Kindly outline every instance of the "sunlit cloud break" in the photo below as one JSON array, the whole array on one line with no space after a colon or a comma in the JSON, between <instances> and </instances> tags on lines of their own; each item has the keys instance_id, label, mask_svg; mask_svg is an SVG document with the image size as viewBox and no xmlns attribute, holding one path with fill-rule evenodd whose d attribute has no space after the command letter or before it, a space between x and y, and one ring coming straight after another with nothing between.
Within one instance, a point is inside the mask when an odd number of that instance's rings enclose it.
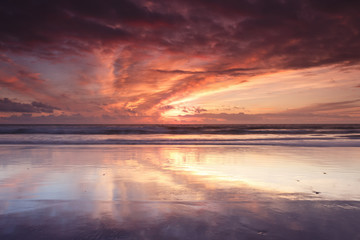
<instances>
[{"instance_id":1,"label":"sunlit cloud break","mask_svg":"<svg viewBox=\"0 0 360 240\"><path fill-rule=\"evenodd\" d=\"M287 1L270 0L264 1L236 0L212 1L202 0L148 1L142 0L66 1L20 1L2 0L0 6L0 123L221 123L357 123L360 119L359 61L360 57L359 13L360 3L355 1Z\"/></svg>"}]
</instances>

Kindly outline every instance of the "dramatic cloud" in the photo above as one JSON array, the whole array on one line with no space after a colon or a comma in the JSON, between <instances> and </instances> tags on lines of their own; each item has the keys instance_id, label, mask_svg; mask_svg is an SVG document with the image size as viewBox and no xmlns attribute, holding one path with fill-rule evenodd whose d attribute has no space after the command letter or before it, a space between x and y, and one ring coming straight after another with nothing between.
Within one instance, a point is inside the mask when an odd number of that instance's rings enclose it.
<instances>
[{"instance_id":1,"label":"dramatic cloud","mask_svg":"<svg viewBox=\"0 0 360 240\"><path fill-rule=\"evenodd\" d=\"M0 37L2 49L18 52L23 51L33 51L40 55L50 57L60 51L70 53L86 51L101 47L113 49L117 44L130 44L134 46L157 47L169 52L205 55L221 54L228 61L216 64L216 71L226 71L225 66L236 60L235 65L242 65L246 68L263 67L282 67L299 68L333 63L354 62L359 61L359 18L358 13L359 3L355 1L279 1L275 0L261 1L234 0L214 1L197 0L193 1L117 1L113 0L97 1L18 1L5 0L1 2ZM271 59L272 63L267 62Z\"/></svg>"},{"instance_id":2,"label":"dramatic cloud","mask_svg":"<svg viewBox=\"0 0 360 240\"><path fill-rule=\"evenodd\" d=\"M177 0L173 1L123 0L86 1L82 0L24 1L3 0L0 5L0 76L1 96L11 98L25 96L30 99L55 105L71 114L122 116L144 117L152 115L154 120L169 110L182 109L176 104L237 85L248 83L251 78L284 71L310 69L318 67L334 67L342 68L358 66L360 58L360 5L359 1L322 0L318 1L302 0L221 0ZM342 101L351 101L358 98L343 97ZM314 94L314 104L321 102ZM322 73L316 73L322 82Z\"/></svg>"},{"instance_id":3,"label":"dramatic cloud","mask_svg":"<svg viewBox=\"0 0 360 240\"><path fill-rule=\"evenodd\" d=\"M39 102L33 102L30 104L14 102L7 98L3 98L5 99L0 99L0 112L22 113L53 113L55 109L56 110L60 110L61 109Z\"/></svg>"}]
</instances>

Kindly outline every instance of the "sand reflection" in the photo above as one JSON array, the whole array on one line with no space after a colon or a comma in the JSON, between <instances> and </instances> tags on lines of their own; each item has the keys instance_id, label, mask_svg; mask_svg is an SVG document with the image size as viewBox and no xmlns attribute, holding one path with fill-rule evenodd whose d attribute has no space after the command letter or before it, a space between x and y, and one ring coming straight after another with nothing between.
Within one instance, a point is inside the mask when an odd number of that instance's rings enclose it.
<instances>
[{"instance_id":1,"label":"sand reflection","mask_svg":"<svg viewBox=\"0 0 360 240\"><path fill-rule=\"evenodd\" d=\"M323 236L333 239L334 234L344 234L354 238L357 227L354 224L360 215L360 191L358 187L360 180L360 152L355 148L296 148L267 146L261 147L199 146L0 146L1 157L0 168L0 237L31 239L32 228L36 222L44 235L60 234L57 230L60 226L68 231L62 239L78 237L86 233L90 238L181 239L189 238L206 239L236 239L240 236L253 238L287 236L297 239L299 231L310 237ZM351 216L345 231L338 227L336 219L344 219ZM328 231L328 227L332 228L333 233ZM313 230L315 224L319 229Z\"/></svg>"},{"instance_id":2,"label":"sand reflection","mask_svg":"<svg viewBox=\"0 0 360 240\"><path fill-rule=\"evenodd\" d=\"M299 148L275 147L201 147L141 146L68 147L64 146L38 147L26 147L14 146L15 156L8 154L7 148L1 147L2 153L0 182L1 186L0 195L1 199L77 200L82 199L111 201L116 200L127 201L178 200L182 201L229 200L225 191L231 191L231 200L237 200L234 194L237 190L280 195L284 196L291 194L304 198L315 194L317 198L335 200L360 200L360 189L356 187L360 181L360 152L355 148ZM223 193L214 197L215 191L221 189ZM238 200L244 200L243 193Z\"/></svg>"}]
</instances>

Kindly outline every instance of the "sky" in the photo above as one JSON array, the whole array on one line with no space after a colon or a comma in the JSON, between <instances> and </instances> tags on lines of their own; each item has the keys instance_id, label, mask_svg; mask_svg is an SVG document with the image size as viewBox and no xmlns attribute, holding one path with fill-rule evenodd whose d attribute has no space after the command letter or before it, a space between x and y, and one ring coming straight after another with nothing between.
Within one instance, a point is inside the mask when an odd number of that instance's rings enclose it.
<instances>
[{"instance_id":1,"label":"sky","mask_svg":"<svg viewBox=\"0 0 360 240\"><path fill-rule=\"evenodd\" d=\"M175 124L308 123L360 123L360 1L328 0L161 0L154 1L140 0L31 0L1 0L0 5L0 123L54 123Z\"/></svg>"}]
</instances>

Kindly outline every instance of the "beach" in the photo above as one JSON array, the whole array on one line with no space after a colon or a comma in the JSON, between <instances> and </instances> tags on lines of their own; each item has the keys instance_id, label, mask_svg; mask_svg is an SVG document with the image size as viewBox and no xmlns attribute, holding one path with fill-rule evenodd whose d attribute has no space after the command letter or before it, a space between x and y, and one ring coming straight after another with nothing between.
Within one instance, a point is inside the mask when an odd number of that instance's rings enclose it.
<instances>
[{"instance_id":1,"label":"beach","mask_svg":"<svg viewBox=\"0 0 360 240\"><path fill-rule=\"evenodd\" d=\"M32 0L26 1L0 0L0 240L314 240L360 240L360 1L322 0L126 0L58 1Z\"/></svg>"},{"instance_id":2,"label":"beach","mask_svg":"<svg viewBox=\"0 0 360 240\"><path fill-rule=\"evenodd\" d=\"M69 139L74 135L37 135L33 133L25 136L23 132L12 139L27 139L33 143L12 144L4 143L0 145L0 239L281 239L360 239L358 228L360 216L360 154L359 147L343 147L344 143L324 146L316 146L280 144L211 144L175 144L172 139L190 139L187 135L169 135L165 138L172 144L93 144L81 142L77 144L63 144L64 138ZM60 143L43 144L44 139L63 138ZM155 139L145 134L141 139ZM217 138L234 139L234 135ZM133 141L140 138L125 136ZM4 133L2 139L11 139ZM104 136L91 137L104 140ZM272 135L271 139L281 137ZM156 138L165 139L163 135Z\"/></svg>"}]
</instances>

